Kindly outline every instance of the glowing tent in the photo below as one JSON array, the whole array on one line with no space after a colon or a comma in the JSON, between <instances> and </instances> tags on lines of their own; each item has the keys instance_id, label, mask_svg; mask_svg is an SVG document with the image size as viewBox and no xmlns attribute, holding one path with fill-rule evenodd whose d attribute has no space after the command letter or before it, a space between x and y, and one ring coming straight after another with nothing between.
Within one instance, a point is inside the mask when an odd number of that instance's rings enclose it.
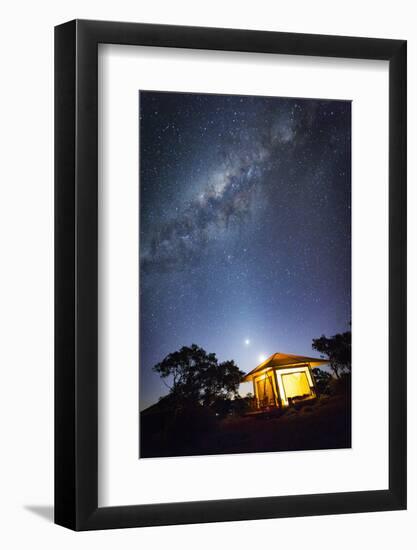
<instances>
[{"instance_id":1,"label":"glowing tent","mask_svg":"<svg viewBox=\"0 0 417 550\"><path fill-rule=\"evenodd\" d=\"M281 407L285 407L294 402L313 398L317 397L317 391L311 369L319 365L328 363L326 359L314 358L290 354L279 353L275 353L251 371L244 377L243 382L247 382L252 381L257 408L263 408L272 406Z\"/></svg>"}]
</instances>

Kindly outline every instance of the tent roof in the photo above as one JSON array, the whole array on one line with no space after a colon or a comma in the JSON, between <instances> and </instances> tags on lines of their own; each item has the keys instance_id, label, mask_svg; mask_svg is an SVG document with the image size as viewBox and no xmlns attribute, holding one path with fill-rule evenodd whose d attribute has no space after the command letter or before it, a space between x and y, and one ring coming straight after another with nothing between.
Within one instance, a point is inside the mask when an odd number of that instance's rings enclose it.
<instances>
[{"instance_id":1,"label":"tent roof","mask_svg":"<svg viewBox=\"0 0 417 550\"><path fill-rule=\"evenodd\" d=\"M279 353L275 353L247 374L245 376L243 380L244 382L251 381L258 372L273 368L273 369L277 369L309 363L311 367L315 367L319 365L329 363L327 359L315 358L291 354Z\"/></svg>"}]
</instances>

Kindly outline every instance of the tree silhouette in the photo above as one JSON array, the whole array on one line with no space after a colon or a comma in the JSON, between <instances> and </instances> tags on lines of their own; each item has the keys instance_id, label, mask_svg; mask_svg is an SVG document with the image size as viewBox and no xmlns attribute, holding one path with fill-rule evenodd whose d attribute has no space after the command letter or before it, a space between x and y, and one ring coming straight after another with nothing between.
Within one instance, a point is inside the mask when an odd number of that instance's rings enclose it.
<instances>
[{"instance_id":1,"label":"tree silhouette","mask_svg":"<svg viewBox=\"0 0 417 550\"><path fill-rule=\"evenodd\" d=\"M313 339L312 344L312 348L325 355L329 359L331 368L337 378L340 378L340 374L343 372L351 372L351 332L348 331L343 333L337 334L329 338L324 335L317 339Z\"/></svg>"},{"instance_id":2,"label":"tree silhouette","mask_svg":"<svg viewBox=\"0 0 417 550\"><path fill-rule=\"evenodd\" d=\"M184 401L194 402L210 406L220 399L228 399L237 394L238 388L244 374L232 360L219 363L214 353L208 353L202 348L192 343L191 347L183 347L179 350L169 354L159 363L154 366L153 370L160 375L164 382L170 390L170 396L175 402Z\"/></svg>"},{"instance_id":3,"label":"tree silhouette","mask_svg":"<svg viewBox=\"0 0 417 550\"><path fill-rule=\"evenodd\" d=\"M317 388L320 394L324 393L328 393L329 389L329 384L333 378L331 374L317 367L312 369L312 370Z\"/></svg>"}]
</instances>

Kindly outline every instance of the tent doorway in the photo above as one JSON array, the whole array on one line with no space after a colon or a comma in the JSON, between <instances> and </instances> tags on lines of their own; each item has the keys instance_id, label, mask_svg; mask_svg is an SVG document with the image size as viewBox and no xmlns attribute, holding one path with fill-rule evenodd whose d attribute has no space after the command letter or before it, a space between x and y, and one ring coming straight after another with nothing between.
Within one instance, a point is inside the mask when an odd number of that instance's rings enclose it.
<instances>
[{"instance_id":1,"label":"tent doorway","mask_svg":"<svg viewBox=\"0 0 417 550\"><path fill-rule=\"evenodd\" d=\"M267 376L263 376L259 379L256 380L256 395L260 406L267 406L275 404L275 394L274 390L272 376L268 374Z\"/></svg>"}]
</instances>

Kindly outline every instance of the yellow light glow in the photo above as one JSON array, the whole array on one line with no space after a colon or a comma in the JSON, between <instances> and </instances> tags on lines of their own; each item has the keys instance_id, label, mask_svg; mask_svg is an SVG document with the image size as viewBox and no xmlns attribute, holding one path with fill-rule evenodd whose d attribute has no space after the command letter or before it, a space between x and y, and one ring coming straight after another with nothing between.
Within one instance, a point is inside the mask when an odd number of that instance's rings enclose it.
<instances>
[{"instance_id":1,"label":"yellow light glow","mask_svg":"<svg viewBox=\"0 0 417 550\"><path fill-rule=\"evenodd\" d=\"M300 397L306 395L311 395L311 390L305 372L295 372L297 373L287 374L283 375L282 377L286 398Z\"/></svg>"},{"instance_id":2,"label":"yellow light glow","mask_svg":"<svg viewBox=\"0 0 417 550\"><path fill-rule=\"evenodd\" d=\"M265 361L267 358L267 356L263 354L259 355L258 359L261 363Z\"/></svg>"}]
</instances>

